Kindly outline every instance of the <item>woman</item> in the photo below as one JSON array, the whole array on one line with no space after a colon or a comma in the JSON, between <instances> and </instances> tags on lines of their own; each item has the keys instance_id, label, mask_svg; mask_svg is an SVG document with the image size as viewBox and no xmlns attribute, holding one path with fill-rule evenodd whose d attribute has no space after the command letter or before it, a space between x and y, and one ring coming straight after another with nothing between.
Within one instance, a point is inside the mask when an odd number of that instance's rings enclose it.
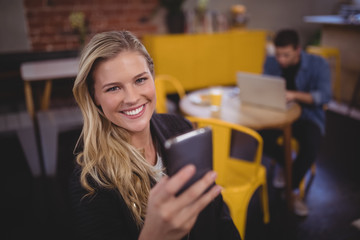
<instances>
[{"instance_id":1,"label":"woman","mask_svg":"<svg viewBox=\"0 0 360 240\"><path fill-rule=\"evenodd\" d=\"M216 173L211 171L178 197L174 195L191 177L196 171L194 166L190 165L185 167L172 177L166 176L166 162L172 159L162 159L162 143L170 137L191 130L191 124L179 116L154 114L156 99L154 80L154 69L152 60L144 47L137 38L127 31L96 34L82 52L79 72L74 84L73 91L76 100L83 113L84 125L80 139L83 147L77 156L77 165L70 183L70 193L74 216L74 226L80 238L93 239L182 239L236 239L240 238L220 194L221 188L215 185L206 194L200 194L215 182Z\"/></svg>"}]
</instances>

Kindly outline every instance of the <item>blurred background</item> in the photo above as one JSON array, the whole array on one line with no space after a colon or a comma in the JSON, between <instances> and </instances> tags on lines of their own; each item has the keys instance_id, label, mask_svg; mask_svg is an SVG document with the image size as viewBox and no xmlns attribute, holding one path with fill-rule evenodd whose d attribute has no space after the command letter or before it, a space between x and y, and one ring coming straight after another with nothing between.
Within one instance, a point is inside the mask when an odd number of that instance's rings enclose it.
<instances>
[{"instance_id":1,"label":"blurred background","mask_svg":"<svg viewBox=\"0 0 360 240\"><path fill-rule=\"evenodd\" d=\"M93 0L89 1L51 0L19 0L9 1L1 0L1 16L2 24L1 28L0 51L3 53L25 51L52 51L75 50L79 47L79 37L83 34L85 39L98 32L117 29L126 29L130 30L140 37L148 33L160 34L169 33L166 22L168 10L176 12L177 8L188 16L195 11L200 9L206 13L217 16L223 15L224 21L231 24L231 6L239 4L246 6L247 22L246 26L251 29L265 29L271 31L289 27L298 29L305 45L315 40L321 27L320 25L306 23L302 17L313 15L326 15L339 14L342 4L351 4L352 1L337 0L293 1L275 0L271 1L259 0L255 1L243 0L204 1L192 0L147 0L139 1L113 0L101 1ZM80 13L79 20L84 22L84 29L87 33L81 33L73 27L70 18L71 13ZM194 31L189 26L185 26L184 32Z\"/></svg>"},{"instance_id":2,"label":"blurred background","mask_svg":"<svg viewBox=\"0 0 360 240\"><path fill-rule=\"evenodd\" d=\"M265 37L260 41L263 54L273 54L272 37L276 31L285 28L294 28L300 33L301 45L305 50L308 46L329 46L340 51L341 78L336 94L327 112L327 135L320 154L318 172L308 192L314 212L305 219L296 218L287 212L280 193L269 185L270 203L272 218L269 225L263 226L256 196L250 206L246 239L360 239L360 230L351 224L360 217L360 180L359 175L360 163L360 43L360 1L352 0L220 0L30 0L0 0L0 133L2 197L0 203L3 221L0 239L22 239L32 237L39 239L72 239L72 234L66 196L67 177L71 172L74 162L73 150L81 129L76 123L64 127L59 123L57 143L55 173L47 175L41 143L38 111L63 108L72 109L76 106L71 92L74 76L61 74L50 83L44 76L37 80L33 75L37 68L25 76L22 67L29 63L66 59L76 59L85 43L96 33L113 30L130 30L142 40L154 58L157 73L166 73L157 54L159 45L152 45L152 38L163 37L200 36L204 38L234 32L247 32L262 31ZM258 53L258 45L242 43L244 48ZM29 164L28 155L39 160L39 167ZM254 60L259 67L263 64L264 55ZM19 130L28 129L23 139ZM36 143L36 152L29 142ZM258 66L253 72L261 72ZM336 62L332 65L335 72ZM269 170L268 178L272 176Z\"/></svg>"}]
</instances>

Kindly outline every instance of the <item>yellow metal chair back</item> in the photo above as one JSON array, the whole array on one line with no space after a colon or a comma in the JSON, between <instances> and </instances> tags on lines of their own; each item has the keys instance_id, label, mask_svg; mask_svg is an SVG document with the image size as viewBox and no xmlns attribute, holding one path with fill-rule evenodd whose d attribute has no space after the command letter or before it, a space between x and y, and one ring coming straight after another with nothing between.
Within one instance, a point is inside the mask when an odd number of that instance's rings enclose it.
<instances>
[{"instance_id":1,"label":"yellow metal chair back","mask_svg":"<svg viewBox=\"0 0 360 240\"><path fill-rule=\"evenodd\" d=\"M333 90L335 100L340 101L341 101L341 62L340 53L339 49L334 47L318 46L308 46L306 49L307 52L313 54L321 56L331 62L332 59L334 59L334 72L335 72L332 83L332 92Z\"/></svg>"},{"instance_id":2,"label":"yellow metal chair back","mask_svg":"<svg viewBox=\"0 0 360 240\"><path fill-rule=\"evenodd\" d=\"M167 100L167 95L172 93L176 93L178 94L180 99L185 96L185 91L180 81L176 78L170 75L160 74L162 75L157 75L155 78L155 83L157 99L156 106L156 112L159 113L168 113Z\"/></svg>"},{"instance_id":3,"label":"yellow metal chair back","mask_svg":"<svg viewBox=\"0 0 360 240\"><path fill-rule=\"evenodd\" d=\"M211 118L202 118L187 116L186 118L190 121L197 127L211 126L213 133L213 167L218 175L216 182L224 188L222 192L223 197L229 208L233 220L243 239L245 239L245 234L248 205L253 195L258 188L261 187L261 200L264 213L264 222L269 223L269 214L268 197L266 177L266 169L261 163L263 147L263 141L260 135L255 131L246 127ZM241 144L237 145L232 148L232 142L237 142L241 140Z\"/></svg>"}]
</instances>

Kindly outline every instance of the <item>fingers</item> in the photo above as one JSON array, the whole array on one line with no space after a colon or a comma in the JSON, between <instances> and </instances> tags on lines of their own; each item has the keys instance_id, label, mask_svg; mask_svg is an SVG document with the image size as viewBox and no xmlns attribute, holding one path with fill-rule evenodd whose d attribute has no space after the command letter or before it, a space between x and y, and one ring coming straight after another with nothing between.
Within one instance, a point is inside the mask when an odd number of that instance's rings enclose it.
<instances>
[{"instance_id":1,"label":"fingers","mask_svg":"<svg viewBox=\"0 0 360 240\"><path fill-rule=\"evenodd\" d=\"M292 94L288 91L286 91L285 97L288 102L290 99L290 95Z\"/></svg>"},{"instance_id":2,"label":"fingers","mask_svg":"<svg viewBox=\"0 0 360 240\"><path fill-rule=\"evenodd\" d=\"M179 238L188 232L194 224L199 214L221 191L221 187L216 185L210 188L210 190L204 193L214 182L216 178L216 174L213 170L209 172L199 180L189 187L187 190L177 197L175 195L181 188L195 173L195 167L189 164L172 177L163 177L150 192L147 213L144 225L144 229L150 229L154 232L153 226L162 226L157 233L160 236L173 235ZM163 237L156 239L164 239Z\"/></svg>"},{"instance_id":3,"label":"fingers","mask_svg":"<svg viewBox=\"0 0 360 240\"><path fill-rule=\"evenodd\" d=\"M178 217L182 222L185 225L189 224L193 224L194 217L196 219L200 212L215 198L219 195L222 189L219 185L214 185L210 190L203 194L198 198L190 204L183 208L185 210L180 212L179 211Z\"/></svg>"},{"instance_id":4,"label":"fingers","mask_svg":"<svg viewBox=\"0 0 360 240\"><path fill-rule=\"evenodd\" d=\"M214 199L221 193L222 187L218 185L215 185L207 192L202 195L194 204L190 205L189 210L189 212L197 215Z\"/></svg>"},{"instance_id":5,"label":"fingers","mask_svg":"<svg viewBox=\"0 0 360 240\"><path fill-rule=\"evenodd\" d=\"M195 166L191 164L189 165L188 165L179 170L178 174L177 172L173 177L171 177L167 185L167 190L173 194L175 194L184 186L186 182L190 180L191 177L195 174L196 170Z\"/></svg>"},{"instance_id":6,"label":"fingers","mask_svg":"<svg viewBox=\"0 0 360 240\"><path fill-rule=\"evenodd\" d=\"M287 101L291 101L295 100L295 94L297 94L293 91L288 90L287 92L286 90L286 99Z\"/></svg>"},{"instance_id":7,"label":"fingers","mask_svg":"<svg viewBox=\"0 0 360 240\"><path fill-rule=\"evenodd\" d=\"M212 171L209 171L208 173L204 175L201 179L196 182L191 186L183 193L180 195L178 199L181 205L185 206L197 200L204 192L207 189L214 183L217 176L216 172Z\"/></svg>"},{"instance_id":8,"label":"fingers","mask_svg":"<svg viewBox=\"0 0 360 240\"><path fill-rule=\"evenodd\" d=\"M216 172L210 171L206 174L199 180L189 187L187 190L177 197L175 195L190 178L194 175L195 171L195 167L192 165L188 165L183 168L171 178L163 177L155 187L151 190L151 195L155 197L157 203L165 204L171 200L171 208L181 209L195 202L200 198L201 198L197 206L201 208L205 203L205 206L214 198L221 192L221 187L217 186L213 187L210 191L205 194L203 193L214 183L217 176Z\"/></svg>"}]
</instances>

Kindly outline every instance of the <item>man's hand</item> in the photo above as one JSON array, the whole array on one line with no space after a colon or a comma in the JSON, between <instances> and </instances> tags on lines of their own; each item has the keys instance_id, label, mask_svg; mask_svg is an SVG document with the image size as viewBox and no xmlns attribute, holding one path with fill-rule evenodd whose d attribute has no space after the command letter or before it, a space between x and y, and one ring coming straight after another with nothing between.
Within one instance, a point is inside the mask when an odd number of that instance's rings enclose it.
<instances>
[{"instance_id":1,"label":"man's hand","mask_svg":"<svg viewBox=\"0 0 360 240\"><path fill-rule=\"evenodd\" d=\"M296 101L307 104L312 104L314 103L313 98L311 94L306 92L295 91L287 90L286 93L286 99L288 102L291 101Z\"/></svg>"}]
</instances>

